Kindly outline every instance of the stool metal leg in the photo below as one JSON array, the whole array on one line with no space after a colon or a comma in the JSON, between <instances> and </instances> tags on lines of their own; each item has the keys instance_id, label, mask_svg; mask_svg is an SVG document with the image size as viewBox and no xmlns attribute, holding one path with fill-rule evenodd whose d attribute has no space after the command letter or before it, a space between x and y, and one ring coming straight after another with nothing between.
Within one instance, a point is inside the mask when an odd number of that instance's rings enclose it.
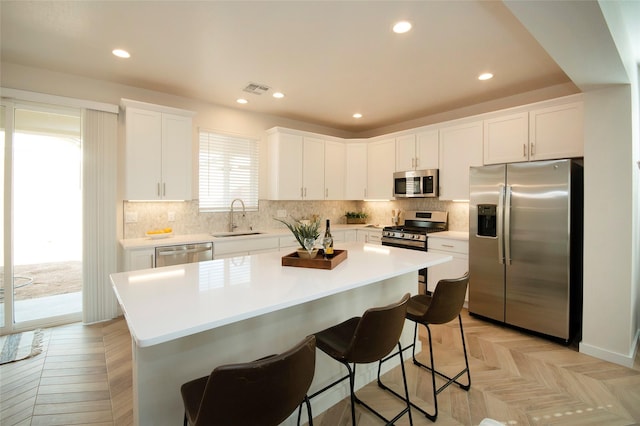
<instances>
[{"instance_id":1,"label":"stool metal leg","mask_svg":"<svg viewBox=\"0 0 640 426\"><path fill-rule=\"evenodd\" d=\"M306 394L305 397L303 401L299 406L298 410L298 414L297 425L300 426L301 415L303 403L306 405L308 418L308 424L309 426L313 426L312 414L310 402L309 398Z\"/></svg>"},{"instance_id":2,"label":"stool metal leg","mask_svg":"<svg viewBox=\"0 0 640 426\"><path fill-rule=\"evenodd\" d=\"M308 400L314 397L345 380L349 379L352 425L356 425L355 404L361 405L386 423L386 425L391 425L401 418L405 413L409 414L410 425L413 425L411 409L412 404L410 403L406 373L402 358L403 347L398 342L398 352L400 356L401 365L405 395L404 397L397 395L407 403L407 406L391 420L387 419L366 403L357 397L355 393L355 384L356 364L353 364L353 368L348 362L339 361L348 369L348 374L312 394L308 396ZM300 421L301 407L299 407L298 418L298 426ZM393 356L397 355L394 352Z\"/></svg>"},{"instance_id":3,"label":"stool metal leg","mask_svg":"<svg viewBox=\"0 0 640 426\"><path fill-rule=\"evenodd\" d=\"M410 401L410 405L422 413L432 421L436 420L438 413L437 395L449 386L450 384L455 383L461 388L466 391L470 390L471 383L470 372L462 323L461 316L458 314L459 326L462 340L463 350L465 361L465 368L452 378L445 375L435 370L434 365L433 351L431 331L428 324L424 324L428 333L430 362L431 366L427 366L416 359L415 354L415 349L417 337L417 329L418 323L415 322L413 343L405 348L405 350L412 346L412 356L414 364L431 372L432 384L434 399L434 413L429 413L425 410L414 403ZM404 399L402 396L382 383L380 376L381 364L397 354L394 354L380 360L378 370L378 386L390 392L399 398ZM447 380L445 384L438 388L436 387L435 374ZM468 384L463 384L456 380L466 373Z\"/></svg>"}]
</instances>

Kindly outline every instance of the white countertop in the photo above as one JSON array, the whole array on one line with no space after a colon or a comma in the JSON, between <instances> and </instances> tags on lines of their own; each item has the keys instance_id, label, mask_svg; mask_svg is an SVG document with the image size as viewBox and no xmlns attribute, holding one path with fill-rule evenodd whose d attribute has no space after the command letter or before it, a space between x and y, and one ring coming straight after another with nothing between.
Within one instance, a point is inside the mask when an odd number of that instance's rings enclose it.
<instances>
[{"instance_id":1,"label":"white countertop","mask_svg":"<svg viewBox=\"0 0 640 426\"><path fill-rule=\"evenodd\" d=\"M452 260L451 256L447 255L353 242L341 244L341 248L348 250L348 258L332 270L326 270L281 266L281 259L288 251L268 253L151 269L112 274L111 281L121 307L124 313L132 336L139 347L151 346L311 301Z\"/></svg>"},{"instance_id":2,"label":"white countertop","mask_svg":"<svg viewBox=\"0 0 640 426\"><path fill-rule=\"evenodd\" d=\"M119 241L121 246L124 250L130 250L175 245L208 242L221 242L233 240L252 239L260 238L277 237L292 235L288 229L284 228L275 228L266 230L257 230L258 234L233 236L234 237L214 237L211 233L195 234L173 235L169 237L153 239L149 237L123 239ZM332 226L332 230L337 231L352 229L381 230L385 225L353 225L337 224ZM239 234L244 231L238 231Z\"/></svg>"},{"instance_id":3,"label":"white countertop","mask_svg":"<svg viewBox=\"0 0 640 426\"><path fill-rule=\"evenodd\" d=\"M460 240L468 241L469 237L469 233L468 232L456 231L443 231L441 232L433 233L429 234L429 238L444 238Z\"/></svg>"}]
</instances>

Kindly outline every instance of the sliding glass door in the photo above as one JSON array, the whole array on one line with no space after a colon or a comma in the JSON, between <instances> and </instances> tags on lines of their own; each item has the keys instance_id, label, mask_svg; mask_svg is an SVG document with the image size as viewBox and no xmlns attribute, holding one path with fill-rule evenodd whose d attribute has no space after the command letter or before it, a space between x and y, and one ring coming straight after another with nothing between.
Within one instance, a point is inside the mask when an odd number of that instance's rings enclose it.
<instances>
[{"instance_id":1,"label":"sliding glass door","mask_svg":"<svg viewBox=\"0 0 640 426\"><path fill-rule=\"evenodd\" d=\"M82 304L82 171L81 110L38 105L22 105L5 103L5 134L6 154L3 162L6 172L3 184L5 195L4 238L12 243L5 244L4 263L5 269L3 286L4 328L22 328L80 319Z\"/></svg>"}]
</instances>

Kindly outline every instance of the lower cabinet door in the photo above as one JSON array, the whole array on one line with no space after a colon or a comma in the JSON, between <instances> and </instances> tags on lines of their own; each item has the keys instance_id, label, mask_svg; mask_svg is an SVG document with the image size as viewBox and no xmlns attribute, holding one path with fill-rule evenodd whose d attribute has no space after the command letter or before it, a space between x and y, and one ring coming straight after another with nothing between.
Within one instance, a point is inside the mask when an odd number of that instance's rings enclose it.
<instances>
[{"instance_id":1,"label":"lower cabinet door","mask_svg":"<svg viewBox=\"0 0 640 426\"><path fill-rule=\"evenodd\" d=\"M468 271L468 255L436 250L429 250L430 253L439 253L453 256L453 260L450 262L428 268L427 275L427 290L433 292L439 280L443 279L456 278L460 277ZM468 289L465 297L465 301L468 301Z\"/></svg>"}]
</instances>

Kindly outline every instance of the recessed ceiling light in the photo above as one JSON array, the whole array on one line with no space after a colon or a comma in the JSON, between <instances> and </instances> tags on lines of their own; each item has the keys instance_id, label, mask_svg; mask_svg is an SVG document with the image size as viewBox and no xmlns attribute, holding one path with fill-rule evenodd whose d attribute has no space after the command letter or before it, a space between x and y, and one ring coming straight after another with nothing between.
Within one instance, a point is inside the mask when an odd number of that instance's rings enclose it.
<instances>
[{"instance_id":1,"label":"recessed ceiling light","mask_svg":"<svg viewBox=\"0 0 640 426\"><path fill-rule=\"evenodd\" d=\"M112 54L118 57L123 58L130 58L130 53L122 49L114 49L112 52Z\"/></svg>"},{"instance_id":2,"label":"recessed ceiling light","mask_svg":"<svg viewBox=\"0 0 640 426\"><path fill-rule=\"evenodd\" d=\"M480 80L488 80L494 77L492 73L484 73L478 76L479 81Z\"/></svg>"},{"instance_id":3,"label":"recessed ceiling light","mask_svg":"<svg viewBox=\"0 0 640 426\"><path fill-rule=\"evenodd\" d=\"M358 113L354 113L356 114L353 114L353 118L360 119L358 118L362 118L362 114Z\"/></svg>"},{"instance_id":4,"label":"recessed ceiling light","mask_svg":"<svg viewBox=\"0 0 640 426\"><path fill-rule=\"evenodd\" d=\"M271 95L275 98L276 98L280 99L285 97L286 96L282 93L280 92L276 92Z\"/></svg>"},{"instance_id":5,"label":"recessed ceiling light","mask_svg":"<svg viewBox=\"0 0 640 426\"><path fill-rule=\"evenodd\" d=\"M411 22L405 21L401 21L394 24L393 29L394 32L400 34L405 33L411 30L412 26Z\"/></svg>"},{"instance_id":6,"label":"recessed ceiling light","mask_svg":"<svg viewBox=\"0 0 640 426\"><path fill-rule=\"evenodd\" d=\"M249 102L246 99L240 98L236 100L237 103L242 104L246 104Z\"/></svg>"}]
</instances>

